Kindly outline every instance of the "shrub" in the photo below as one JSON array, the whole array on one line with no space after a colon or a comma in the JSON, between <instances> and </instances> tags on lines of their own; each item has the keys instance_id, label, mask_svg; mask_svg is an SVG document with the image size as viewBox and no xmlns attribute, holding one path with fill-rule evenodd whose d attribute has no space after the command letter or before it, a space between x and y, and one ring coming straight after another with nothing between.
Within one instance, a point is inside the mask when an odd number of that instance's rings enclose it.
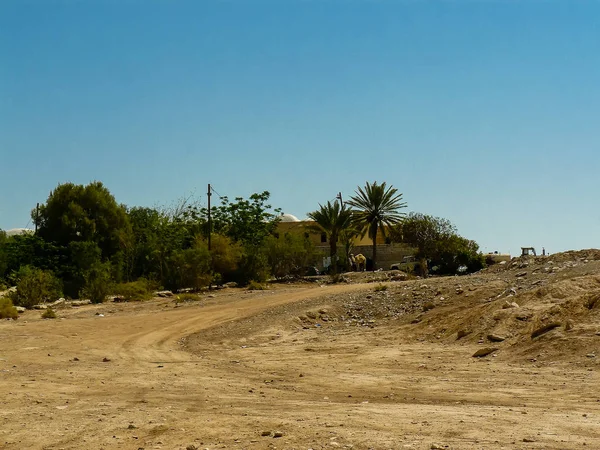
<instances>
[{"instance_id":1,"label":"shrub","mask_svg":"<svg viewBox=\"0 0 600 450\"><path fill-rule=\"evenodd\" d=\"M379 292L386 291L388 289L388 285L384 284L380 284L374 288L375 292Z\"/></svg>"},{"instance_id":2,"label":"shrub","mask_svg":"<svg viewBox=\"0 0 600 450\"><path fill-rule=\"evenodd\" d=\"M57 316L55 312L52 308L48 308L42 313L41 317L44 319L55 319Z\"/></svg>"},{"instance_id":3,"label":"shrub","mask_svg":"<svg viewBox=\"0 0 600 450\"><path fill-rule=\"evenodd\" d=\"M253 280L251 280L247 288L249 290L265 290L266 288L266 286L265 285Z\"/></svg>"},{"instance_id":4,"label":"shrub","mask_svg":"<svg viewBox=\"0 0 600 450\"><path fill-rule=\"evenodd\" d=\"M195 301L199 301L200 297L196 294L190 293L181 293L176 296L175 301L177 303L188 302Z\"/></svg>"},{"instance_id":5,"label":"shrub","mask_svg":"<svg viewBox=\"0 0 600 450\"><path fill-rule=\"evenodd\" d=\"M86 297L90 299L92 303L103 303L107 295L111 292L112 282L110 275L110 265L106 263L104 264L96 263L89 269L85 275L85 285L80 294L81 297Z\"/></svg>"},{"instance_id":6,"label":"shrub","mask_svg":"<svg viewBox=\"0 0 600 450\"><path fill-rule=\"evenodd\" d=\"M8 298L4 297L0 297L0 319L10 318L16 320L18 317L18 311L13 305L12 301Z\"/></svg>"},{"instance_id":7,"label":"shrub","mask_svg":"<svg viewBox=\"0 0 600 450\"><path fill-rule=\"evenodd\" d=\"M55 300L62 296L62 287L60 282L50 271L46 271L30 266L22 266L15 276L17 280L17 290L9 295L15 306L21 306L30 308L39 303L51 300Z\"/></svg>"},{"instance_id":8,"label":"shrub","mask_svg":"<svg viewBox=\"0 0 600 450\"><path fill-rule=\"evenodd\" d=\"M114 285L113 293L118 295L123 298L127 301L143 301L152 298L152 295L150 283L144 279L140 279L134 282L122 283Z\"/></svg>"}]
</instances>

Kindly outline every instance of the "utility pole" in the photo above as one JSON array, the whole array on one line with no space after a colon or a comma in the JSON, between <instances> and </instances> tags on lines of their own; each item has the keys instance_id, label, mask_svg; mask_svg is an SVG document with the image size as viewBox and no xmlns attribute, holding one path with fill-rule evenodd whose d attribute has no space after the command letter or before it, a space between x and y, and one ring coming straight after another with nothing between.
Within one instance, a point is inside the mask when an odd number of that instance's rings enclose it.
<instances>
[{"instance_id":1,"label":"utility pole","mask_svg":"<svg viewBox=\"0 0 600 450\"><path fill-rule=\"evenodd\" d=\"M38 226L39 208L39 201L36 205L35 222L35 234L37 234Z\"/></svg>"},{"instance_id":2,"label":"utility pole","mask_svg":"<svg viewBox=\"0 0 600 450\"><path fill-rule=\"evenodd\" d=\"M208 190L207 194L208 198L208 249L210 252L211 248L211 229L212 225L211 220L211 186L209 182L208 186Z\"/></svg>"},{"instance_id":3,"label":"utility pole","mask_svg":"<svg viewBox=\"0 0 600 450\"><path fill-rule=\"evenodd\" d=\"M340 201L341 206L343 207L344 205L342 197L342 193L340 191L337 196L337 197Z\"/></svg>"}]
</instances>

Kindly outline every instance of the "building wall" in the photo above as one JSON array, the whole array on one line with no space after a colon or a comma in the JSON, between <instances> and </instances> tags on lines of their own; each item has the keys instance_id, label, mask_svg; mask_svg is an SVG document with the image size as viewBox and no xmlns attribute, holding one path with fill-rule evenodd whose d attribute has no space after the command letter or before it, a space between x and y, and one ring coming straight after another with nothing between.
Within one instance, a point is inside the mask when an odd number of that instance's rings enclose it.
<instances>
[{"instance_id":1,"label":"building wall","mask_svg":"<svg viewBox=\"0 0 600 450\"><path fill-rule=\"evenodd\" d=\"M277 232L281 235L288 233L307 236L316 247L319 250L323 253L325 257L329 256L329 244L327 240L323 241L322 233L314 228L315 226L313 221L300 221L296 222L279 222ZM381 231L379 231L377 239L377 264L378 268L389 269L391 264L397 263L401 262L404 256L414 255L414 250L404 244L385 244L386 240ZM352 253L356 255L360 253L370 259L372 258L372 240L367 236L356 238L353 243ZM343 245L340 243L338 250L343 253ZM322 268L322 263L319 267Z\"/></svg>"}]
</instances>

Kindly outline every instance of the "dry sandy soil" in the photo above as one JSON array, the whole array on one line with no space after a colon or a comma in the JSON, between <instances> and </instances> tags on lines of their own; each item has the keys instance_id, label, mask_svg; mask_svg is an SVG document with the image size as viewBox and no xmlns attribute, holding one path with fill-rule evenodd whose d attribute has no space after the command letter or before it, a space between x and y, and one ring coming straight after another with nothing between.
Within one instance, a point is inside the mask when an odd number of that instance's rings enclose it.
<instances>
[{"instance_id":1,"label":"dry sandy soil","mask_svg":"<svg viewBox=\"0 0 600 450\"><path fill-rule=\"evenodd\" d=\"M358 281L383 280L384 284L359 282L330 285L309 284L277 285L267 291L222 290L179 305L172 299L157 299L143 303L92 305L58 310L58 320L41 320L39 311L27 311L16 321L0 321L0 449L328 449L332 448L377 449L539 449L600 448L600 379L596 354L600 357L600 252L589 251L542 258L517 259L470 276L387 282L388 272L361 277ZM471 355L483 348L497 349L478 359ZM550 330L532 338L532 333L546 325Z\"/></svg>"}]
</instances>

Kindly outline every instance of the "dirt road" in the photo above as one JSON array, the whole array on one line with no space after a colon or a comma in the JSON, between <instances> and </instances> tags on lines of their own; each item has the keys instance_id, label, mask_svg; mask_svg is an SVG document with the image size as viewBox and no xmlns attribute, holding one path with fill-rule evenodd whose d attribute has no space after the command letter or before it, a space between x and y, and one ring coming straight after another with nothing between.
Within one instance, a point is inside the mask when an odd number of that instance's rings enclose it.
<instances>
[{"instance_id":1,"label":"dirt road","mask_svg":"<svg viewBox=\"0 0 600 450\"><path fill-rule=\"evenodd\" d=\"M349 327L338 324L309 327L300 326L296 317L306 311L338 307L331 300L337 294L370 290L374 287L360 284L328 287L293 287L258 293L230 290L197 303L176 307L171 300L157 300L141 304L109 304L59 312L60 320L42 321L34 310L18 320L0 322L0 449L187 449L245 448L315 449L328 448L383 449L600 448L600 398L597 371L560 364L538 368L534 362L521 364L492 358L481 360L471 358L472 348L439 342L418 342L400 327Z\"/></svg>"}]
</instances>

